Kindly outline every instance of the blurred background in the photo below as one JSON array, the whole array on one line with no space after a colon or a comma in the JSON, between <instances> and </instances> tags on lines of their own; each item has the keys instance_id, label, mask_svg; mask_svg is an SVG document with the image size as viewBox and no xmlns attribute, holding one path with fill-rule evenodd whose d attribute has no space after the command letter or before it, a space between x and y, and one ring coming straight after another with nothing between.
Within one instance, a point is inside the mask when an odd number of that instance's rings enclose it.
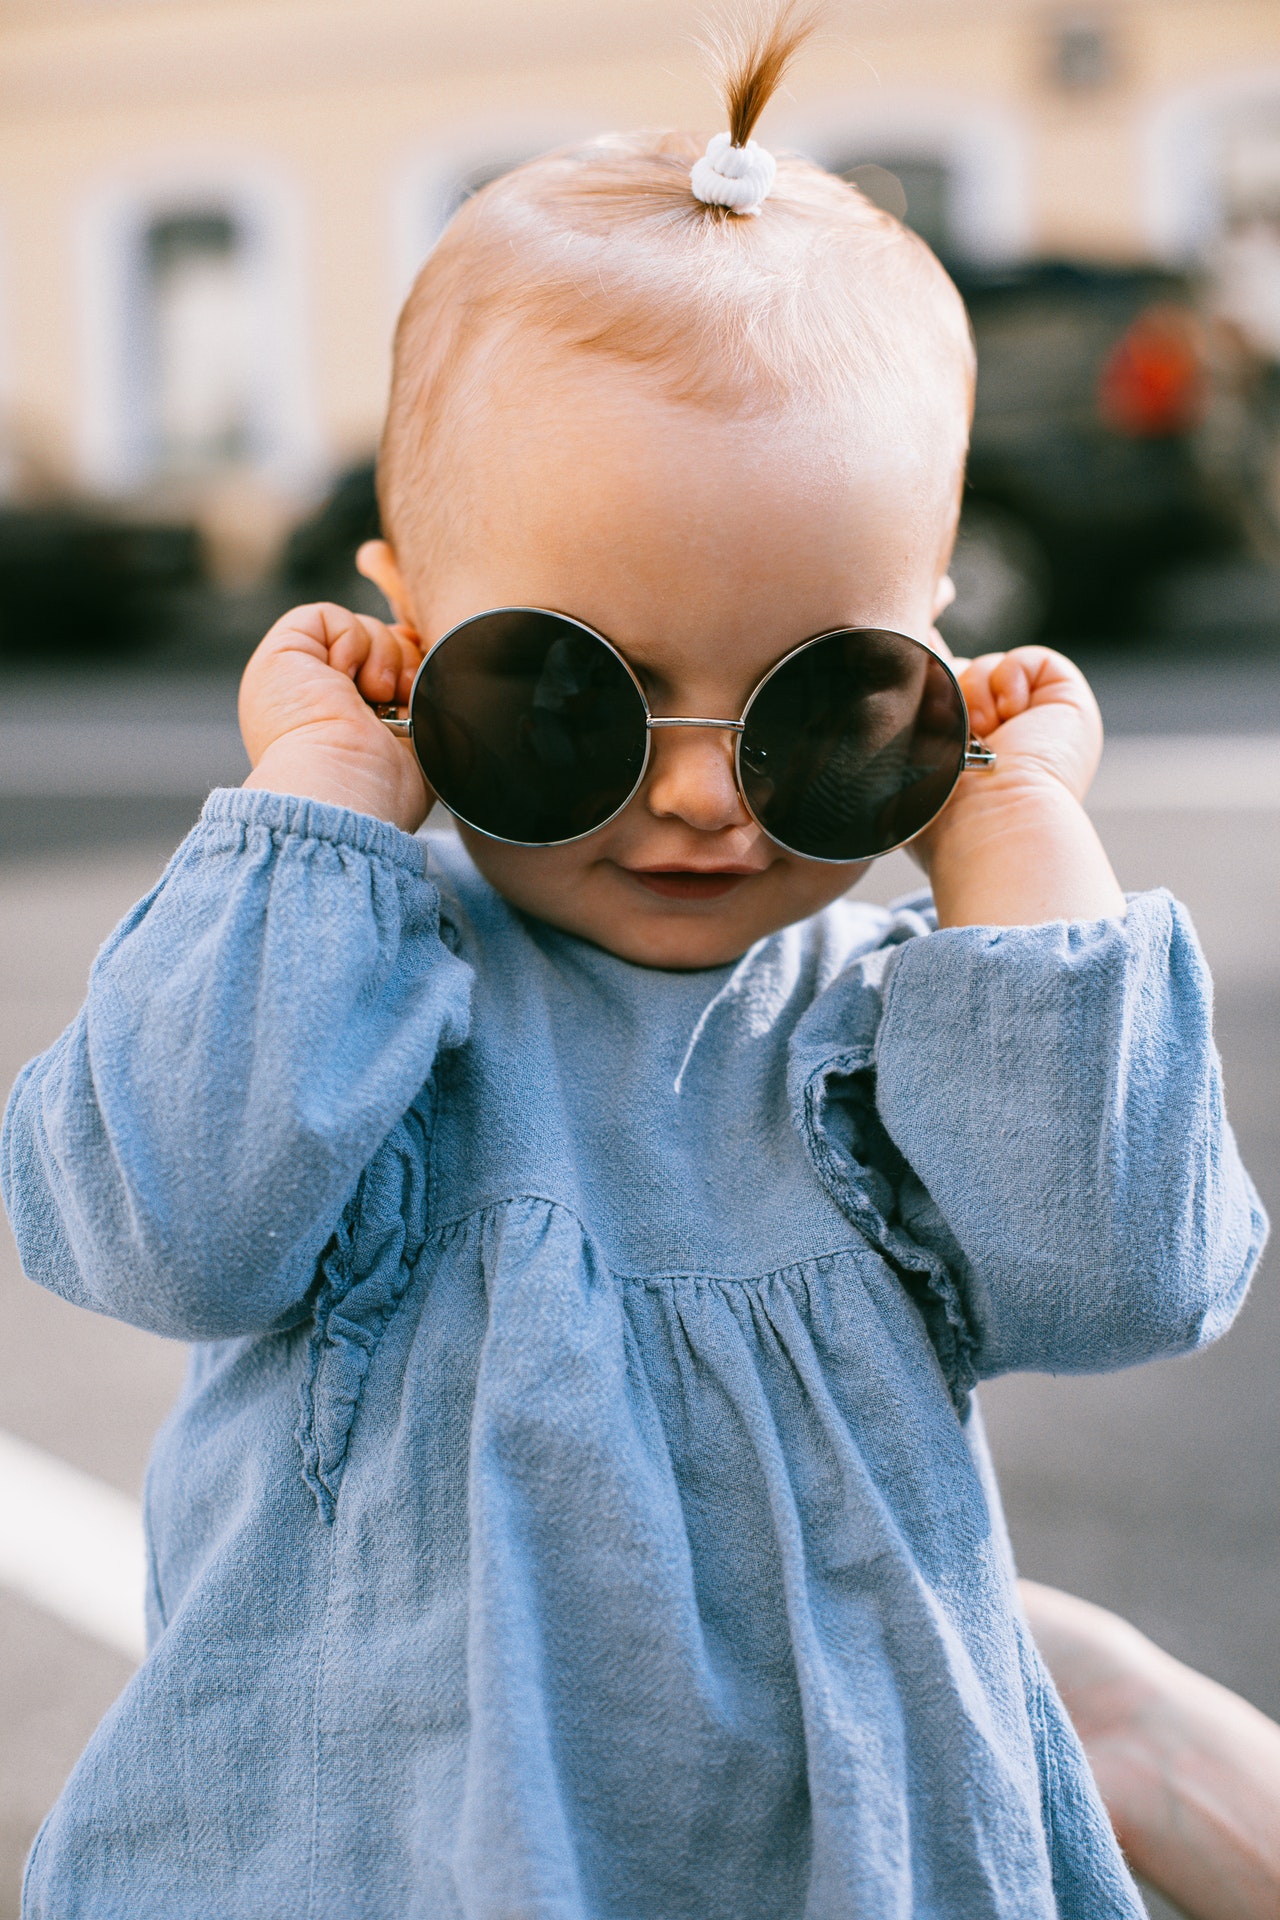
<instances>
[{"instance_id":1,"label":"blurred background","mask_svg":"<svg viewBox=\"0 0 1280 1920\"><path fill-rule=\"evenodd\" d=\"M371 475L395 314L417 266L461 198L528 154L614 126L719 123L693 42L696 9L678 0L0 0L0 1075L5 1083L75 1012L95 945L157 874L211 787L244 777L233 702L242 661L278 611L302 597L379 603L351 567L354 547L377 527ZM947 635L958 651L1046 636L1087 665L1109 726L1095 815L1126 886L1168 884L1193 906L1216 972L1230 1108L1263 1193L1280 1202L1280 18L1273 0L837 0L765 123L767 141L808 151L918 228L958 279L980 347L977 419ZM1265 1272L1238 1328L1208 1357L1101 1380L1000 1382L984 1396L1023 1570L1122 1609L1169 1647L1279 1715L1280 1306ZM24 1283L6 1233L0 1252L0 1920L16 1912L21 1857L69 1765L131 1668L135 1629L113 1609L113 1551L131 1538L147 1447L179 1381L180 1350L65 1308ZM867 885L885 898L913 882L897 855Z\"/></svg>"}]
</instances>

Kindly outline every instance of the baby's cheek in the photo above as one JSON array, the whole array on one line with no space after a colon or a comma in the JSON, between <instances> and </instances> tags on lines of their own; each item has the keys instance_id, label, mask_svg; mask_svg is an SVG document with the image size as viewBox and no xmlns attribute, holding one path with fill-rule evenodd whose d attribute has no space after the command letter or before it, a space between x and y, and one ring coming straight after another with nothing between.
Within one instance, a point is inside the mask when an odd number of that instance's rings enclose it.
<instances>
[{"instance_id":1,"label":"baby's cheek","mask_svg":"<svg viewBox=\"0 0 1280 1920\"><path fill-rule=\"evenodd\" d=\"M515 906L556 923L581 890L582 875L589 862L584 850L591 842L580 842L567 846L527 847L495 841L459 821L458 831L477 868L496 890Z\"/></svg>"},{"instance_id":2,"label":"baby's cheek","mask_svg":"<svg viewBox=\"0 0 1280 1920\"><path fill-rule=\"evenodd\" d=\"M875 864L873 860L851 863L830 864L795 859L786 863L779 900L780 912L770 918L771 924L760 928L761 934L808 917L856 886Z\"/></svg>"}]
</instances>

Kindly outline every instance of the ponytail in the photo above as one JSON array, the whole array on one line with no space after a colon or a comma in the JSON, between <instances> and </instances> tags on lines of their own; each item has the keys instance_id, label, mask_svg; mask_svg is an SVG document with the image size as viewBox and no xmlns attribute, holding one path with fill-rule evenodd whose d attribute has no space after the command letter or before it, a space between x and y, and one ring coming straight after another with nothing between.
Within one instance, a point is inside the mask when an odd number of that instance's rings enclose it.
<instances>
[{"instance_id":1,"label":"ponytail","mask_svg":"<svg viewBox=\"0 0 1280 1920\"><path fill-rule=\"evenodd\" d=\"M816 27L817 9L809 0L781 0L771 15L751 21L742 18L716 33L706 46L722 88L729 124L728 130L715 136L690 172L690 188L696 200L741 215L759 215L777 176L776 160L751 137L763 110L779 87L792 58Z\"/></svg>"}]
</instances>

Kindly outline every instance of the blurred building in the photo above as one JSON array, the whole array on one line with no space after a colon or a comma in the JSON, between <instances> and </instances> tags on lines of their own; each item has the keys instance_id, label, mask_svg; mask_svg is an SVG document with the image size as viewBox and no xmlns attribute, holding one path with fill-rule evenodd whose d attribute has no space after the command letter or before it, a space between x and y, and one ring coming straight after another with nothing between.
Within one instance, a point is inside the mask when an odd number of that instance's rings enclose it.
<instances>
[{"instance_id":1,"label":"blurred building","mask_svg":"<svg viewBox=\"0 0 1280 1920\"><path fill-rule=\"evenodd\" d=\"M300 501L373 443L382 406L392 318L414 270L461 195L528 153L612 126L682 122L714 131L719 117L694 48L695 0L37 0L0 0L0 391L4 423L2 475L12 493L71 487L205 520L231 562L250 567ZM971 262L1037 254L1094 260L1181 260L1208 253L1237 222L1280 213L1280 11L1275 0L1116 0L1095 6L1009 0L837 0L767 124L770 139L806 149L909 217L946 256Z\"/></svg>"}]
</instances>

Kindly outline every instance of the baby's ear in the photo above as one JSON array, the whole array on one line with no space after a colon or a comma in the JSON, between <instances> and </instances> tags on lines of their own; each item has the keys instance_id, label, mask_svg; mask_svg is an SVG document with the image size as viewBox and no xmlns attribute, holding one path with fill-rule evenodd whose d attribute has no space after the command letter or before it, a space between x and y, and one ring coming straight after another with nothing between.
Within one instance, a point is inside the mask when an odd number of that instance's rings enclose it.
<instances>
[{"instance_id":1,"label":"baby's ear","mask_svg":"<svg viewBox=\"0 0 1280 1920\"><path fill-rule=\"evenodd\" d=\"M956 588L949 574L944 574L938 582L931 618L935 623L954 602L956 597Z\"/></svg>"},{"instance_id":2,"label":"baby's ear","mask_svg":"<svg viewBox=\"0 0 1280 1920\"><path fill-rule=\"evenodd\" d=\"M364 542L357 551L356 564L358 571L378 587L390 605L396 624L412 635L416 630L408 596L394 551L385 540L375 539Z\"/></svg>"}]
</instances>

